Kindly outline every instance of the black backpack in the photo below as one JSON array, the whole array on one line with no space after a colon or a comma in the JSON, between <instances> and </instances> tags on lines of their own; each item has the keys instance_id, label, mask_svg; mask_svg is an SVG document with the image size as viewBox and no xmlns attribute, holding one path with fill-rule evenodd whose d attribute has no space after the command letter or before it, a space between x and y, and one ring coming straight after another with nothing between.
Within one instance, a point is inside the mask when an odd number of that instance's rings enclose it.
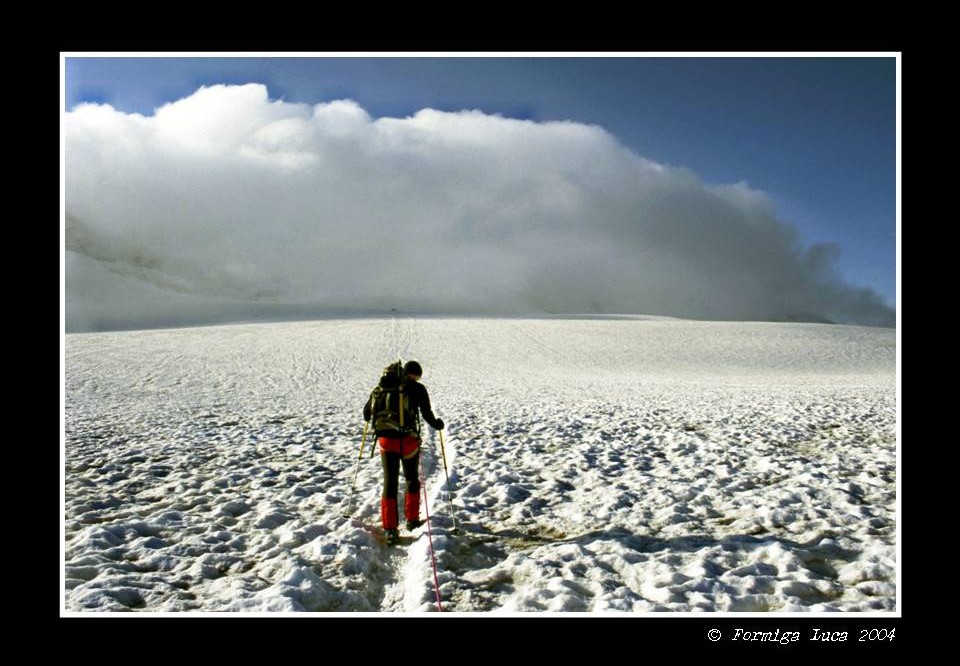
<instances>
[{"instance_id":1,"label":"black backpack","mask_svg":"<svg viewBox=\"0 0 960 666\"><path fill-rule=\"evenodd\" d=\"M378 385L374 390L371 398L372 402L372 422L376 432L394 431L400 434L419 433L419 414L411 408L409 396L406 392L407 384L402 362L398 361L385 368Z\"/></svg>"}]
</instances>

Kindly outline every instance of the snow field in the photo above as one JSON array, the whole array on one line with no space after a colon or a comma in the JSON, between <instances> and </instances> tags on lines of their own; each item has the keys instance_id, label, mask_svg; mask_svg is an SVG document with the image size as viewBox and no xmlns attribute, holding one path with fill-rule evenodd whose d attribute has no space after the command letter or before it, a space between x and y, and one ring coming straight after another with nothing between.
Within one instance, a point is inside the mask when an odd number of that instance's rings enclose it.
<instances>
[{"instance_id":1,"label":"snow field","mask_svg":"<svg viewBox=\"0 0 960 666\"><path fill-rule=\"evenodd\" d=\"M345 517L363 426L360 410L382 367L397 356L422 362L436 413L447 422L446 453L460 533L453 534L438 437L427 429L422 465L445 610L472 612L559 611L749 611L896 610L896 458L893 330L841 326L696 322L651 318L505 319L387 318L71 335L66 339L65 608L74 611L432 611L436 605L425 526L417 529L399 548L386 549L379 535L380 462L369 459L369 441L357 477L356 511Z\"/></svg>"}]
</instances>

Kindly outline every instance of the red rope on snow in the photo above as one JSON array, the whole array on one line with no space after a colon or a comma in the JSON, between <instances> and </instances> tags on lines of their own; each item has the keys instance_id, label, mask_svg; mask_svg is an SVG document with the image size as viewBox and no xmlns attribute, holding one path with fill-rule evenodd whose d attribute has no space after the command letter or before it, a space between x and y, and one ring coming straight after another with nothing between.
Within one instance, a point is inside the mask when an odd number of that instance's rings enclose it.
<instances>
[{"instance_id":1,"label":"red rope on snow","mask_svg":"<svg viewBox=\"0 0 960 666\"><path fill-rule=\"evenodd\" d=\"M424 506L427 526L434 580L435 582L435 589L438 611L443 612L441 597L439 590L439 586L436 561L435 556L432 539L432 535L427 498L426 484L422 484L424 501Z\"/></svg>"}]
</instances>

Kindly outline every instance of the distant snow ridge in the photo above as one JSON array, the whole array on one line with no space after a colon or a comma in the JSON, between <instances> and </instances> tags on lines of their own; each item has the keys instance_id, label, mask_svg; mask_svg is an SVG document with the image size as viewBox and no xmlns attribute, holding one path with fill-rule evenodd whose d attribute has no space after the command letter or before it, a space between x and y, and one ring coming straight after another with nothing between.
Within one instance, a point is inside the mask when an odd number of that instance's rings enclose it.
<instances>
[{"instance_id":1,"label":"distant snow ridge","mask_svg":"<svg viewBox=\"0 0 960 666\"><path fill-rule=\"evenodd\" d=\"M395 357L420 360L436 411L447 423L446 450L460 534L453 534L438 437L426 434L423 465L444 610L466 612L891 611L896 610L896 538L895 339L893 330L808 324L757 324L656 320L395 318L250 325L66 336L66 477L65 608L69 611L409 612L437 610L425 526L389 550L379 535L380 465L366 454L360 466L355 515L344 517L363 426L360 410L382 367Z\"/></svg>"}]
</instances>

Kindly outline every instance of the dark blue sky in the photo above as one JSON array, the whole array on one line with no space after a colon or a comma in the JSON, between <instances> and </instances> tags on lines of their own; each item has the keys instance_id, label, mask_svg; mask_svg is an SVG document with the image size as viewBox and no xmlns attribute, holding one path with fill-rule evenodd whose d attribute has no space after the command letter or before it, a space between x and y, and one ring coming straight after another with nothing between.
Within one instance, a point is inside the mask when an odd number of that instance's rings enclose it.
<instances>
[{"instance_id":1,"label":"dark blue sky","mask_svg":"<svg viewBox=\"0 0 960 666\"><path fill-rule=\"evenodd\" d=\"M476 109L531 120L574 120L603 126L638 154L667 165L689 168L710 183L746 182L774 198L781 218L796 225L805 243L830 242L841 245L840 271L850 283L871 287L895 305L896 192L896 60L892 58L211 58L68 58L66 64L66 108L85 101L109 103L119 110L149 114L159 105L189 95L204 83L266 83L272 97L305 104L351 97L374 116L407 116L426 106L444 110Z\"/></svg>"}]
</instances>

